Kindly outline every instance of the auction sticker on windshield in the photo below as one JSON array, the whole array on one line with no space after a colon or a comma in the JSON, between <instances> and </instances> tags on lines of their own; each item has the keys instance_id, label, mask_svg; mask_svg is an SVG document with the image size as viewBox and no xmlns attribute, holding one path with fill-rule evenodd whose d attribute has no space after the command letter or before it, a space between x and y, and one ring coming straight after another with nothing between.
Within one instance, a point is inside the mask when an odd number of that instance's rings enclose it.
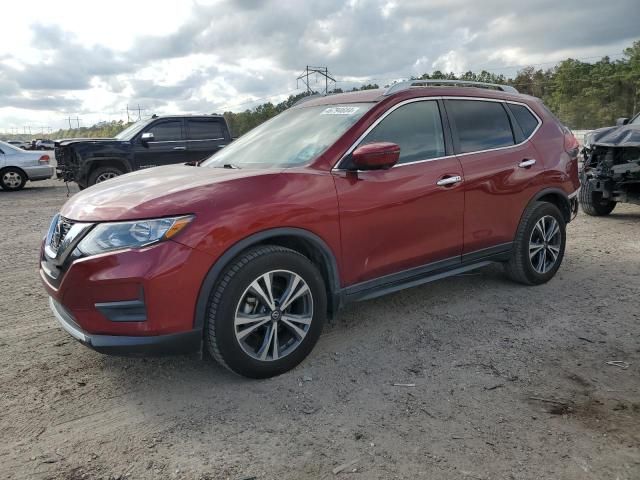
<instances>
[{"instance_id":1,"label":"auction sticker on windshield","mask_svg":"<svg viewBox=\"0 0 640 480\"><path fill-rule=\"evenodd\" d=\"M358 111L360 107L350 106L336 106L334 107L328 107L320 113L323 115L349 115L353 114Z\"/></svg>"}]
</instances>

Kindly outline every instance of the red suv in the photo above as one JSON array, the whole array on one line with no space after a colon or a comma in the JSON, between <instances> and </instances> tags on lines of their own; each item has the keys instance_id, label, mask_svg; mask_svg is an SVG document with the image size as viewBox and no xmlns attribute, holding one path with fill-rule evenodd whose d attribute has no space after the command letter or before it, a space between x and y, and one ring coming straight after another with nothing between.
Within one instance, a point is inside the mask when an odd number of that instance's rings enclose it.
<instances>
[{"instance_id":1,"label":"red suv","mask_svg":"<svg viewBox=\"0 0 640 480\"><path fill-rule=\"evenodd\" d=\"M207 350L223 365L239 374L251 377L271 377L293 368L307 356L320 336L325 320L346 303L368 299L501 261L511 279L531 286L549 281L561 265L566 241L565 226L576 214L579 185L576 138L535 98L519 94L511 87L421 81L398 84L389 89L309 98L254 129L198 166L174 165L135 172L98 184L72 197L53 220L42 247L40 272L54 313L66 331L86 345L102 353L137 354Z\"/></svg>"}]
</instances>

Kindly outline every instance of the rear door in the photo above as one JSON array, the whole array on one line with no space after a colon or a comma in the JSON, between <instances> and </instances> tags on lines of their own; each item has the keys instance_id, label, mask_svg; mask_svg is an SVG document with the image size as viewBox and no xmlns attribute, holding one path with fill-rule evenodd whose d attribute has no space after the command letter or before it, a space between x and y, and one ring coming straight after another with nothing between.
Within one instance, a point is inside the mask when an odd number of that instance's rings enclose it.
<instances>
[{"instance_id":1,"label":"rear door","mask_svg":"<svg viewBox=\"0 0 640 480\"><path fill-rule=\"evenodd\" d=\"M228 133L223 119L214 117L208 118L204 117L186 118L187 143L188 157L190 162L198 162L204 160L225 146L229 142Z\"/></svg>"},{"instance_id":2,"label":"rear door","mask_svg":"<svg viewBox=\"0 0 640 480\"><path fill-rule=\"evenodd\" d=\"M136 138L134 148L135 163L137 169L180 163L186 163L188 160L186 143L184 131L184 120L181 118L168 118L158 120L148 126ZM154 136L152 141L144 142L141 139L142 133L152 132Z\"/></svg>"},{"instance_id":3,"label":"rear door","mask_svg":"<svg viewBox=\"0 0 640 480\"><path fill-rule=\"evenodd\" d=\"M446 111L452 130L454 150L461 164L464 175L465 207L463 260L465 255L482 254L509 248L524 210L543 182L544 165L528 138L536 132L539 119L533 116L536 126L525 136L505 102L485 99L450 98L445 100Z\"/></svg>"}]
</instances>

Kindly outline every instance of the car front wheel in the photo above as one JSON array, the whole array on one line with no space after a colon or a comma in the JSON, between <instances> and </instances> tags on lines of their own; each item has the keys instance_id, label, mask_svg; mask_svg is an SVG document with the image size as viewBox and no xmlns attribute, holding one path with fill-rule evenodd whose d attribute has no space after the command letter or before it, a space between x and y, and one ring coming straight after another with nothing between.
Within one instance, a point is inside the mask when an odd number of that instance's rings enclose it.
<instances>
[{"instance_id":1,"label":"car front wheel","mask_svg":"<svg viewBox=\"0 0 640 480\"><path fill-rule=\"evenodd\" d=\"M107 166L105 167L99 167L93 170L89 176L88 183L89 186L106 181L126 173L116 167Z\"/></svg>"},{"instance_id":2,"label":"car front wheel","mask_svg":"<svg viewBox=\"0 0 640 480\"><path fill-rule=\"evenodd\" d=\"M209 351L218 362L235 373L252 378L265 378L281 374L295 367L309 354L320 336L326 317L326 293L322 277L318 270L306 257L295 251L279 246L261 246L247 251L235 259L222 275L220 280L211 292L205 335L205 343Z\"/></svg>"},{"instance_id":3,"label":"car front wheel","mask_svg":"<svg viewBox=\"0 0 640 480\"><path fill-rule=\"evenodd\" d=\"M563 215L556 205L546 202L536 202L525 211L518 228L510 259L505 265L506 274L513 280L528 285L535 285L547 282L555 275L563 260L566 242L566 224Z\"/></svg>"}]
</instances>

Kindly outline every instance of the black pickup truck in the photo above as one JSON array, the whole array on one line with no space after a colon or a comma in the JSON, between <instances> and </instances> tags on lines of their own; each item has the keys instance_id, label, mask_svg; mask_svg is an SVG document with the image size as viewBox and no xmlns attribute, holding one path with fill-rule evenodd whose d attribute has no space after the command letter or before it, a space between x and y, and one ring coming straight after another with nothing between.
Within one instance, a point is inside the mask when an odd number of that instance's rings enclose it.
<instances>
[{"instance_id":1,"label":"black pickup truck","mask_svg":"<svg viewBox=\"0 0 640 480\"><path fill-rule=\"evenodd\" d=\"M196 163L207 158L232 141L230 133L224 117L217 115L183 116L154 116L149 119L136 122L113 138L99 138L93 139L83 138L58 140L55 144L55 153L57 164L57 177L63 180L76 182L81 189L131 171L158 166L179 163Z\"/></svg>"}]
</instances>

